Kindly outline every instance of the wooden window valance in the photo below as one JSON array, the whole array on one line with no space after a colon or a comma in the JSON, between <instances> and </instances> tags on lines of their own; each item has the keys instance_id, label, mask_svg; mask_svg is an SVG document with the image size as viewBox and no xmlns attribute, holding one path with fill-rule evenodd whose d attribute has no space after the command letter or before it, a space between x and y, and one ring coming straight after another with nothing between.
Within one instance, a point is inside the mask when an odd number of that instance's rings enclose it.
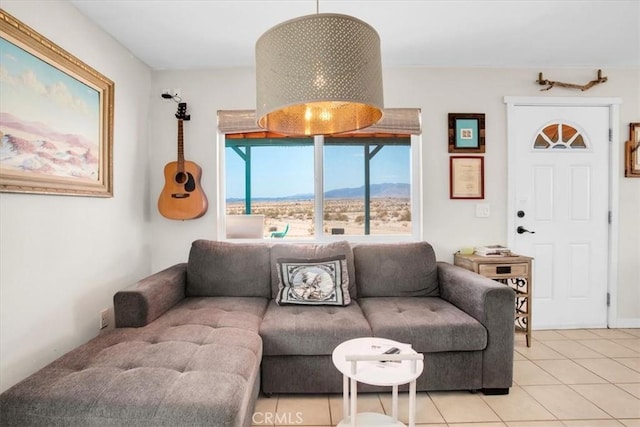
<instances>
[{"instance_id":1,"label":"wooden window valance","mask_svg":"<svg viewBox=\"0 0 640 427\"><path fill-rule=\"evenodd\" d=\"M393 134L416 135L421 134L421 120L419 108L389 108L384 110L383 118L375 125L349 133L354 135L363 134ZM218 116L218 129L224 134L253 133L267 132L256 124L255 110L219 110L217 114Z\"/></svg>"}]
</instances>

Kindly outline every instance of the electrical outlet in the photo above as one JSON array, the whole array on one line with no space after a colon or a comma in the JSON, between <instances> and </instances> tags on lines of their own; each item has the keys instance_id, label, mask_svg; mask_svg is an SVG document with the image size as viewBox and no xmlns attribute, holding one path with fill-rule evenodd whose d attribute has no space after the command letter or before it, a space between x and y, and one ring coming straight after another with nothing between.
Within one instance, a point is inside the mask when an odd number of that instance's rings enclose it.
<instances>
[{"instance_id":1,"label":"electrical outlet","mask_svg":"<svg viewBox=\"0 0 640 427\"><path fill-rule=\"evenodd\" d=\"M100 311L100 329L103 329L109 326L109 310L110 309L106 308Z\"/></svg>"},{"instance_id":2,"label":"electrical outlet","mask_svg":"<svg viewBox=\"0 0 640 427\"><path fill-rule=\"evenodd\" d=\"M476 204L476 217L481 218L486 218L490 216L490 205L487 203L480 203Z\"/></svg>"}]
</instances>

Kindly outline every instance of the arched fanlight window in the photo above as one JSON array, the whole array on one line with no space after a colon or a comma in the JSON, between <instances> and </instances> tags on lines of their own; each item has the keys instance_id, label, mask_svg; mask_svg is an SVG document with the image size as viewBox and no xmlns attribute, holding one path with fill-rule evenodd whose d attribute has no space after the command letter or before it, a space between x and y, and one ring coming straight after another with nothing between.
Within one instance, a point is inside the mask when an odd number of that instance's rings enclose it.
<instances>
[{"instance_id":1,"label":"arched fanlight window","mask_svg":"<svg viewBox=\"0 0 640 427\"><path fill-rule=\"evenodd\" d=\"M538 150L551 149L584 149L588 148L584 137L576 128L566 123L554 123L546 126L539 132L534 141L533 148Z\"/></svg>"}]
</instances>

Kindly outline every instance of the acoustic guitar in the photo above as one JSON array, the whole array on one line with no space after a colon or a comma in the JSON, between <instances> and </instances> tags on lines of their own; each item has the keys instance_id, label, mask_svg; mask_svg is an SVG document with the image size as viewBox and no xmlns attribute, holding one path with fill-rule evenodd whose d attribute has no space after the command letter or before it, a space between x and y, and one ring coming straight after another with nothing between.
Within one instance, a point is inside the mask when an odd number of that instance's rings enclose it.
<instances>
[{"instance_id":1,"label":"acoustic guitar","mask_svg":"<svg viewBox=\"0 0 640 427\"><path fill-rule=\"evenodd\" d=\"M177 161L168 163L164 169L165 184L158 201L158 210L165 217L170 219L183 220L199 218L206 213L208 206L207 198L201 187L200 183L202 172L201 168L195 163L184 159L183 122L190 120L190 115L186 115L187 103L180 102L175 116L178 120L178 150Z\"/></svg>"}]
</instances>

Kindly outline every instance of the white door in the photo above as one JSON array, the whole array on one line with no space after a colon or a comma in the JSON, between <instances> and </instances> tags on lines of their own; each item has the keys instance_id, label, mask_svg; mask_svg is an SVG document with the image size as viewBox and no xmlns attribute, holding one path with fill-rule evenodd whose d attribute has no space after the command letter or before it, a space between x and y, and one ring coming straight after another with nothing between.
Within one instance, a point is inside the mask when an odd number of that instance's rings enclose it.
<instances>
[{"instance_id":1,"label":"white door","mask_svg":"<svg viewBox=\"0 0 640 427\"><path fill-rule=\"evenodd\" d=\"M610 113L608 106L576 106L516 105L509 108L510 208L509 244L514 251L534 258L533 279L532 329L599 327L607 327L607 296L608 280Z\"/></svg>"}]
</instances>

